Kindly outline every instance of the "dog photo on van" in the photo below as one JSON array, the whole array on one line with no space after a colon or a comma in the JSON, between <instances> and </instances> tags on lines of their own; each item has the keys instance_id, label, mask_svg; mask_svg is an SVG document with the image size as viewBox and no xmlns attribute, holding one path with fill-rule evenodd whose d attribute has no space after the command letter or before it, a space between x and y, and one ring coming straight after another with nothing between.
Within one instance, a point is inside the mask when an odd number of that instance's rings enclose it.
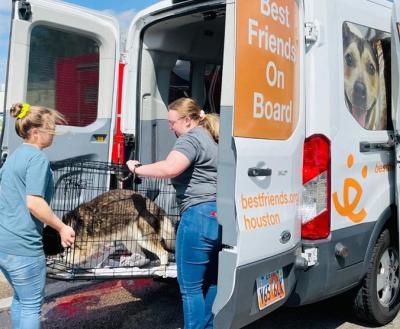
<instances>
[{"instance_id":1,"label":"dog photo on van","mask_svg":"<svg viewBox=\"0 0 400 329\"><path fill-rule=\"evenodd\" d=\"M348 109L356 121L364 128L371 130L382 130L387 129L387 109L390 105L390 34L353 23L345 22L343 25L343 41L344 83L345 99Z\"/></svg>"},{"instance_id":2,"label":"dog photo on van","mask_svg":"<svg viewBox=\"0 0 400 329\"><path fill-rule=\"evenodd\" d=\"M122 242L127 250L135 255L142 250L156 255L162 265L168 264L169 254L175 252L175 224L166 214L164 210L148 198L129 190L110 190L68 212L62 218L63 222L73 227L76 233L75 243L67 256L70 262L84 267L99 265L94 263L97 254L101 254L106 245L114 243L115 241ZM54 240L54 233L51 228L47 227L44 233L44 241L45 253L49 255L59 253L61 248Z\"/></svg>"}]
</instances>

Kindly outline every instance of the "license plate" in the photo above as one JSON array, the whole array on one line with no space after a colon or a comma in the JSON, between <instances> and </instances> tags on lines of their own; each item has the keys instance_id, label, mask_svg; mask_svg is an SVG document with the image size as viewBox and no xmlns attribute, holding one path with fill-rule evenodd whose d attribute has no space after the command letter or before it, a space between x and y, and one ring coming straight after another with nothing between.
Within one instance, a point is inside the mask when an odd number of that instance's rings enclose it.
<instances>
[{"instance_id":1,"label":"license plate","mask_svg":"<svg viewBox=\"0 0 400 329\"><path fill-rule=\"evenodd\" d=\"M258 304L260 311L280 300L285 297L285 289L284 284L283 273L282 268L278 270L273 272L266 275L261 276L256 279L257 287Z\"/></svg>"}]
</instances>

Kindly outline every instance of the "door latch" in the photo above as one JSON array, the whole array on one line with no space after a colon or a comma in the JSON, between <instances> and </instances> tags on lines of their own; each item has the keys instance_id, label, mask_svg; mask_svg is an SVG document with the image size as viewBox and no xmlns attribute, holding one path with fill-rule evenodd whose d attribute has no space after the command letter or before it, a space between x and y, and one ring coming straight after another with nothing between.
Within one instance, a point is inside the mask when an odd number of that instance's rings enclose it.
<instances>
[{"instance_id":1,"label":"door latch","mask_svg":"<svg viewBox=\"0 0 400 329\"><path fill-rule=\"evenodd\" d=\"M268 168L261 168L253 167L248 169L248 176L251 177L264 177L271 176L272 172L272 170Z\"/></svg>"},{"instance_id":2,"label":"door latch","mask_svg":"<svg viewBox=\"0 0 400 329\"><path fill-rule=\"evenodd\" d=\"M395 143L393 139L383 142L360 142L360 152L364 153L368 152L381 151L389 151L393 149L394 149Z\"/></svg>"}]
</instances>

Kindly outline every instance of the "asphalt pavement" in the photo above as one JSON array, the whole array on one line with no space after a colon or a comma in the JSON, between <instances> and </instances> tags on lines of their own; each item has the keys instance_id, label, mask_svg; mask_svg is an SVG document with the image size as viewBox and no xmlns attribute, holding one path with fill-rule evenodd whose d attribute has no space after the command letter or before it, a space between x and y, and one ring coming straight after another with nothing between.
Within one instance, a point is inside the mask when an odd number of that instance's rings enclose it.
<instances>
[{"instance_id":1,"label":"asphalt pavement","mask_svg":"<svg viewBox=\"0 0 400 329\"><path fill-rule=\"evenodd\" d=\"M96 282L91 281L79 281L73 282L59 281L51 279L47 279L45 290L45 294L46 298L48 298L62 294L67 294L77 290ZM0 312L9 309L11 305L13 292L11 287L1 272L0 273ZM1 321L0 324L0 329L4 329L1 326Z\"/></svg>"},{"instance_id":2,"label":"asphalt pavement","mask_svg":"<svg viewBox=\"0 0 400 329\"><path fill-rule=\"evenodd\" d=\"M155 282L150 279L131 280L87 281L67 282L48 280L46 288L46 295L42 314L42 329L174 329L183 328L182 310L179 290L175 281L169 282ZM360 321L352 313L350 308L339 298L329 300L297 308L282 308L244 328L247 329L357 329L376 328ZM9 309L5 308L0 313L0 329L11 329ZM391 329L400 329L400 314L393 322L380 328Z\"/></svg>"},{"instance_id":3,"label":"asphalt pavement","mask_svg":"<svg viewBox=\"0 0 400 329\"><path fill-rule=\"evenodd\" d=\"M111 280L100 282L96 280L85 284L81 283L67 283L66 291L62 292L61 287L65 282L58 284L54 282L49 283L50 288L46 287L47 292L42 310L42 329L116 329L156 329L160 328L167 329L179 329L183 327L183 320L179 290L176 281L168 282L156 282L151 279L137 279L133 280ZM10 313L7 309L0 312L0 329L11 329Z\"/></svg>"}]
</instances>

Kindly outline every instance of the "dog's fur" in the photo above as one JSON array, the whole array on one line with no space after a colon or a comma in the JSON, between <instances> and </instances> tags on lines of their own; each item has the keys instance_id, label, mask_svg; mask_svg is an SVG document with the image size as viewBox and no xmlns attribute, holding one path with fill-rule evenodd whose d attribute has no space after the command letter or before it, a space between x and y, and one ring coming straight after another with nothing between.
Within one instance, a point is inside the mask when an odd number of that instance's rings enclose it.
<instances>
[{"instance_id":1,"label":"dog's fur","mask_svg":"<svg viewBox=\"0 0 400 329\"><path fill-rule=\"evenodd\" d=\"M357 28L355 24L343 23L343 30L344 56L344 73L345 95L346 103L351 113L361 126L367 129L371 129L378 130L387 128L387 115L388 97L385 83L388 83L385 79L387 75L385 71L390 70L390 66L389 59L383 57L391 51L384 51L384 41L382 38L383 34L379 34L376 30L369 28L363 33Z\"/></svg>"},{"instance_id":2,"label":"dog's fur","mask_svg":"<svg viewBox=\"0 0 400 329\"><path fill-rule=\"evenodd\" d=\"M175 226L171 219L166 216L165 211L148 198L129 190L113 190L98 196L89 202L83 204L64 215L63 222L73 227L76 233L76 240L73 249L73 264L82 264L89 261L90 257L98 252L98 246L118 240L123 242L128 250L132 252L137 252L137 244L144 249L156 255L160 260L161 265L166 265L168 261L168 252L175 252Z\"/></svg>"}]
</instances>

